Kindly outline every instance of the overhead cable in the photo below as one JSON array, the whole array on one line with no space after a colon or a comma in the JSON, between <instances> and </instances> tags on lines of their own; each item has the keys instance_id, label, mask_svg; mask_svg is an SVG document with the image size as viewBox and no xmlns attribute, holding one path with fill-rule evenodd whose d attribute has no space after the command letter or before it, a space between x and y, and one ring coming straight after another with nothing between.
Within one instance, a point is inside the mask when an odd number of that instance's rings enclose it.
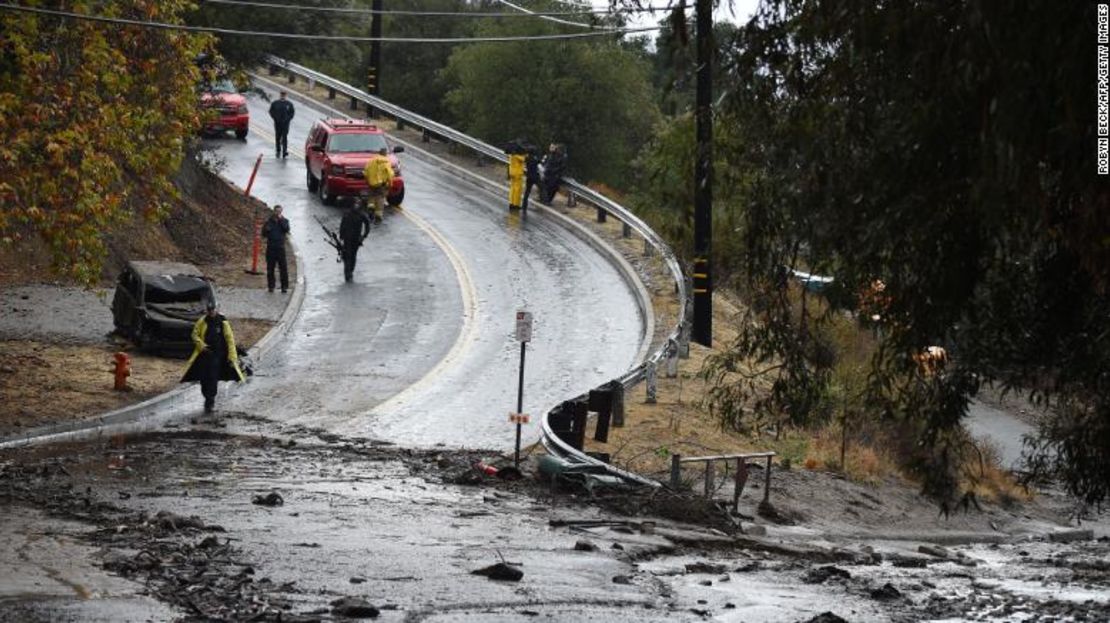
<instances>
[{"instance_id":1,"label":"overhead cable","mask_svg":"<svg viewBox=\"0 0 1110 623\"><path fill-rule=\"evenodd\" d=\"M426 11L395 9L372 9L345 7L309 6L251 0L204 0L204 5L218 5L281 9L311 12L328 12L361 15L383 15L472 18L538 17L588 15L614 15L623 13L668 12L676 7L634 7L615 9L588 9L557 11L530 11L523 9L513 12L502 12Z\"/></svg>"},{"instance_id":2,"label":"overhead cable","mask_svg":"<svg viewBox=\"0 0 1110 623\"><path fill-rule=\"evenodd\" d=\"M579 22L565 20L555 17L543 16L524 7L515 4L506 0L496 0L500 3L515 9L519 12L518 14L526 16L537 16L546 21L560 24L567 25L594 30L599 30L612 31L617 29L586 24Z\"/></svg>"},{"instance_id":3,"label":"overhead cable","mask_svg":"<svg viewBox=\"0 0 1110 623\"><path fill-rule=\"evenodd\" d=\"M493 42L537 41L578 39L627 34L660 30L660 26L596 30L590 32L543 35L515 36L488 36L445 38L383 37L369 37L334 35L320 35L280 32L254 31L239 30L216 27L196 26L110 17L0 3L0 9L18 12L52 16L85 21L167 30L288 39L331 41L404 43L451 43L455 44Z\"/></svg>"}]
</instances>

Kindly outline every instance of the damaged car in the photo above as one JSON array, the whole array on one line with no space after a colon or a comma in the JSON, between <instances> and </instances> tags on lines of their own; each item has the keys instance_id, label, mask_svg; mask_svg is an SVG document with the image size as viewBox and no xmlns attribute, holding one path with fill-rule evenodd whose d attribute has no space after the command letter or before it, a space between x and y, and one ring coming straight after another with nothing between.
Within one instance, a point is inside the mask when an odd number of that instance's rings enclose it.
<instances>
[{"instance_id":1,"label":"damaged car","mask_svg":"<svg viewBox=\"0 0 1110 623\"><path fill-rule=\"evenodd\" d=\"M112 305L113 320L118 333L132 340L140 350L151 352L171 352L178 355L187 355L192 349L191 334L194 324L204 314L207 301L216 299L212 283L195 266L185 263L158 261L129 261L119 275Z\"/></svg>"}]
</instances>

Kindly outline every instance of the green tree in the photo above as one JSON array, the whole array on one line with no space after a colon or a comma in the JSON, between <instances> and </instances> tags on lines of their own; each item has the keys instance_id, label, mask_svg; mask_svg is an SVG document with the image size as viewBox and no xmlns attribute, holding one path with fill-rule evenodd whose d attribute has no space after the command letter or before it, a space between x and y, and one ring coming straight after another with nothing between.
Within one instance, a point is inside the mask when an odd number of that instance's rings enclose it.
<instances>
[{"instance_id":1,"label":"green tree","mask_svg":"<svg viewBox=\"0 0 1110 623\"><path fill-rule=\"evenodd\" d=\"M986 380L1032 392L1054 409L1039 447L1038 471L1062 476L1072 493L1091 503L1104 502L1110 491L1110 189L1094 172L1094 4L1040 0L1017 5L971 0L961 2L847 3L828 0L765 0L755 21L741 30L735 42L721 111L742 122L743 136L722 146L726 157L752 173L744 208L744 286L752 311L730 353L766 361L794 361L814 332L798 319L798 306L782 267L801 266L835 276L842 292L835 300L858 308L868 284L879 278L887 286L881 298L881 347L872 362L869 402L919 435L911 459L925 479L925 491L941 500L953 499L967 445L959 430L969 399ZM912 357L930 344L948 345L954 359L943 374L923 376ZM814 355L805 355L786 380L804 393L822 370ZM816 321L824 311L813 305L808 315Z\"/></svg>"},{"instance_id":2,"label":"green tree","mask_svg":"<svg viewBox=\"0 0 1110 623\"><path fill-rule=\"evenodd\" d=\"M620 185L639 146L646 141L659 117L649 82L649 67L639 54L613 40L604 38L589 40L533 41L505 43L477 43L458 47L451 56L445 75L451 87L446 100L454 122L470 133L495 143L526 136L539 144L558 142L568 144L572 174L612 185ZM516 20L509 22L489 22L478 26L476 35L540 35L566 31L566 27L539 20Z\"/></svg>"},{"instance_id":3,"label":"green tree","mask_svg":"<svg viewBox=\"0 0 1110 623\"><path fill-rule=\"evenodd\" d=\"M24 236L40 236L51 249L54 264L61 273L87 283L96 281L105 252L104 230L139 213L153 218L162 214L166 200L176 192L169 177L178 169L187 143L198 127L195 56L209 41L205 36L131 26L112 25L3 11L0 15L0 167L0 241L9 245ZM68 11L144 20L176 22L189 3L184 0L129 0L105 4L89 0L68 3Z\"/></svg>"}]
</instances>

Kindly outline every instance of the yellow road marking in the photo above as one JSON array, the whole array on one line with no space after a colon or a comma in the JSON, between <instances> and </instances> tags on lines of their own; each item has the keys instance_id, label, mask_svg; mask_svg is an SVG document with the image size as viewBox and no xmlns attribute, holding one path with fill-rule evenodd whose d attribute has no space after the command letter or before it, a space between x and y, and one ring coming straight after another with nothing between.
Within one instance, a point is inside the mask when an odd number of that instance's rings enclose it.
<instances>
[{"instance_id":1,"label":"yellow road marking","mask_svg":"<svg viewBox=\"0 0 1110 623\"><path fill-rule=\"evenodd\" d=\"M476 329L476 289L466 264L459 253L442 234L421 217L407 210L397 210L396 213L407 219L431 238L436 245L442 250L456 274L463 306L463 325L455 342L445 356L431 369L419 379L385 401L374 407L373 411L382 411L391 409L400 404L411 394L445 372L447 368L455 364L462 354L474 341ZM272 133L253 124L251 129L257 134L273 143L275 137ZM291 154L299 158L304 158L303 150L291 146L289 150Z\"/></svg>"}]
</instances>

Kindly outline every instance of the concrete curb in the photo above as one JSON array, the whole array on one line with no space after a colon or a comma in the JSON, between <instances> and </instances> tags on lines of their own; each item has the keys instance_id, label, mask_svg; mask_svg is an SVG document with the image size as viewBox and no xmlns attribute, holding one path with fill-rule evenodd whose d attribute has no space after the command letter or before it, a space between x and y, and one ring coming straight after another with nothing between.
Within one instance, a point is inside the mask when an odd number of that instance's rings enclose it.
<instances>
[{"instance_id":1,"label":"concrete curb","mask_svg":"<svg viewBox=\"0 0 1110 623\"><path fill-rule=\"evenodd\" d=\"M0 439L0 450L49 443L103 438L121 431L116 430L126 424L133 424L142 420L154 412L173 405L184 404L188 393L195 392L194 382L176 388L142 402L86 419L39 427L18 435ZM290 298L278 322L250 349L251 357L257 365L266 360L273 350L287 333L299 314L305 297L306 281L303 272L302 256L294 243L290 240L296 268L296 277ZM234 382L223 389L224 396L233 396L241 385ZM238 187L221 174L220 179L233 187Z\"/></svg>"}]
</instances>

